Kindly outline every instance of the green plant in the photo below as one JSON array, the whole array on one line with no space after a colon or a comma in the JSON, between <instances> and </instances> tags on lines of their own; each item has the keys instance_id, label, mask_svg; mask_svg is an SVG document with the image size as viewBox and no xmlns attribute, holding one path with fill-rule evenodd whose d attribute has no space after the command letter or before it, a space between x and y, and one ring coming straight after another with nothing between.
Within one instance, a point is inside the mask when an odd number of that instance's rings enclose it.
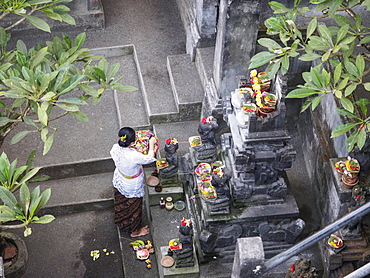
<instances>
[{"instance_id":1,"label":"green plant","mask_svg":"<svg viewBox=\"0 0 370 278\"><path fill-rule=\"evenodd\" d=\"M18 17L17 21L5 28L9 30L17 26L26 20L39 29L44 30L42 31L50 32L50 26L39 16L34 16L33 14L40 12L44 14L48 17L54 20L63 21L71 25L75 25L75 20L67 13L71 10L66 6L62 4L65 3L71 2L74 0L2 0L0 3L0 21L9 14L13 14Z\"/></svg>"},{"instance_id":2,"label":"green plant","mask_svg":"<svg viewBox=\"0 0 370 278\"><path fill-rule=\"evenodd\" d=\"M253 69L268 64L265 70L272 78L279 70L284 75L288 72L290 65L290 57L296 57L304 61L314 61L315 65L312 65L310 71L301 73L305 83L288 93L287 98L308 98L302 108L302 112L310 107L313 111L318 105L323 97L330 94L335 96L339 103L338 111L340 115L347 117L348 122L338 126L332 131L331 137L335 137L345 133L349 133L346 146L349 152L357 145L359 149L363 147L370 131L370 118L367 113L368 98L356 99L355 90L370 91L370 83L364 78L369 75L370 70L366 68L366 63L369 59L370 41L369 30L360 14L356 12L358 7L364 7L369 10L370 4L368 0L363 1L351 0L327 0L315 1L316 5L304 3L300 0L295 0L293 8L288 8L279 2L273 1L269 3L275 14L266 20L267 35L279 38L275 40L269 37L259 39L258 43L268 49L253 56L249 68ZM307 23L305 28L299 28L296 23L298 17L306 19ZM321 20L325 18L325 23Z\"/></svg>"},{"instance_id":3,"label":"green plant","mask_svg":"<svg viewBox=\"0 0 370 278\"><path fill-rule=\"evenodd\" d=\"M52 40L28 49L23 41L19 40L16 45L15 49L7 50L7 45L10 39L10 34L6 32L18 25L25 19L41 30L50 32L50 27L40 16L40 11L52 19L62 21L71 24L75 24L73 18L68 14L69 8L60 4L69 2L73 0L8 0L0 3L0 20L10 14L14 14L22 18L6 28L0 28L0 147L3 143L5 138L16 125L21 122L26 123L29 128L14 135L9 143L14 144L18 142L30 133L39 132L44 145L43 152L44 156L51 148L57 127L52 125L53 121L69 114L81 121L88 121L88 117L80 111L79 106L87 104L87 100L91 98L94 105L100 101L103 93L110 90L129 91L137 90L134 86L123 85L118 81L122 78L116 76L120 66L119 62L110 66L103 57L92 55L88 49L82 47L86 38L86 33L81 33L73 41L68 35L63 34L62 38L56 37Z\"/></svg>"},{"instance_id":4,"label":"green plant","mask_svg":"<svg viewBox=\"0 0 370 278\"><path fill-rule=\"evenodd\" d=\"M20 188L23 184L27 184L28 182L43 181L49 179L49 176L43 175L36 175L41 168L41 167L32 168L33 162L37 151L32 151L29 156L25 166L20 166L22 167L17 168L17 164L18 162L16 158L13 162L10 162L5 152L3 152L0 157L0 185L6 188L12 192L14 192Z\"/></svg>"},{"instance_id":5,"label":"green plant","mask_svg":"<svg viewBox=\"0 0 370 278\"><path fill-rule=\"evenodd\" d=\"M0 206L0 222L22 221L22 224L6 225L0 225L0 229L13 229L25 227L24 235L25 237L31 235L32 229L28 225L32 223L36 223L45 224L49 223L55 219L55 217L49 214L39 217L35 215L48 201L50 197L51 193L51 189L49 188L40 193L40 187L38 186L31 192L26 184L22 184L20 188L19 203L14 194L9 190L4 187L0 187L0 197L4 204Z\"/></svg>"},{"instance_id":6,"label":"green plant","mask_svg":"<svg viewBox=\"0 0 370 278\"><path fill-rule=\"evenodd\" d=\"M27 166L22 166L16 169L17 163L17 159L10 163L6 154L3 152L0 157L0 180L1 186L13 192L17 190L20 186L24 184L36 174L41 167L35 168L28 172L22 177L23 172L27 169Z\"/></svg>"},{"instance_id":7,"label":"green plant","mask_svg":"<svg viewBox=\"0 0 370 278\"><path fill-rule=\"evenodd\" d=\"M75 25L75 20L67 13L71 10L63 4L73 0L1 0L0 5L0 20L11 14L17 19L8 26L0 27L0 147L6 137L20 122L24 122L29 128L14 135L10 143L15 144L31 133L38 132L44 144L43 155L51 149L57 127L50 125L53 121L67 115L72 115L80 121L87 121L89 117L80 111L79 107L87 104L87 100L91 99L93 104L98 104L104 92L109 90L134 91L136 87L119 84L120 77L116 76L120 66L119 62L110 66L103 57L92 55L88 49L82 47L86 37L86 33L81 33L73 40L67 35L63 33L62 38L56 37L51 41L29 48L19 39L14 49L8 49L8 43L11 37L9 31L25 21L46 32L50 32L50 27L44 19L43 15L52 19ZM11 163L4 152L0 157L0 198L3 203L0 207L0 229L8 229L25 227L24 235L28 236L33 231L27 226L32 223L50 223L55 217L51 215L35 216L50 198L51 190L47 189L41 193L39 185L31 193L27 182L46 180L47 176L37 174L41 167L32 168L36 152L29 154L26 166L17 167L17 159ZM19 190L19 201L13 192ZM13 221L21 221L21 224L13 223Z\"/></svg>"},{"instance_id":8,"label":"green plant","mask_svg":"<svg viewBox=\"0 0 370 278\"><path fill-rule=\"evenodd\" d=\"M39 217L35 215L46 204L50 197L51 192L50 188L40 193L40 187L38 186L30 193L28 186L28 182L33 181L42 181L48 179L49 177L45 175L40 175L36 176L41 167L32 168L36 152L34 151L28 156L27 165L17 168L17 159L10 163L10 162L6 154L3 152L0 157L0 180L1 184L0 189L0 198L4 204L0 206L0 222L4 223L6 222L21 221L23 224L0 225L0 229L11 229L25 227L24 237L29 235L33 232L27 225L31 223L49 223L54 220L54 216L50 215ZM19 188L19 203L12 192L17 191Z\"/></svg>"}]
</instances>

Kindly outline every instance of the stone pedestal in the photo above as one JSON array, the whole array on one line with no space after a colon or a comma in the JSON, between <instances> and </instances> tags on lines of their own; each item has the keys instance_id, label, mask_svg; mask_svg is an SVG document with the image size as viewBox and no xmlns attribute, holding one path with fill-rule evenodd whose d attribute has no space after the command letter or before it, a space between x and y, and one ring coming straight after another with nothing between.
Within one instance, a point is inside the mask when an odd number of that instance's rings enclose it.
<instances>
[{"instance_id":1,"label":"stone pedestal","mask_svg":"<svg viewBox=\"0 0 370 278\"><path fill-rule=\"evenodd\" d=\"M145 186L145 192L147 197L148 195L148 200L146 203L149 209L150 206L159 206L159 202L162 196L165 200L168 196L172 197L173 203L174 203L179 200L184 200L184 191L181 183L177 183L176 185L171 186L163 187L161 192L156 192L154 187L146 185ZM145 172L146 177L149 177L151 172L152 172L152 169L149 169L149 170Z\"/></svg>"},{"instance_id":2,"label":"stone pedestal","mask_svg":"<svg viewBox=\"0 0 370 278\"><path fill-rule=\"evenodd\" d=\"M175 175L170 178L164 178L160 179L160 185L163 187L169 187L178 186L179 184L179 177L177 173L176 175Z\"/></svg>"},{"instance_id":3,"label":"stone pedestal","mask_svg":"<svg viewBox=\"0 0 370 278\"><path fill-rule=\"evenodd\" d=\"M321 244L322 248L323 259L326 264L326 272L336 271L344 267L346 263L353 263L359 265L364 265L370 261L370 256L366 255L370 253L370 245L361 224L361 219L358 219L349 224L335 233L338 236L343 240L343 248L334 249L327 244L328 237L324 239ZM335 168L335 163L348 159L344 157L342 158L333 158L329 160L328 167L330 175L328 175L328 194L329 198L325 205L324 216L322 225L325 226L335 221L360 205L356 200L356 192L353 192L353 189L349 189L345 188L340 175ZM366 189L366 184L360 181L358 185L364 189Z\"/></svg>"},{"instance_id":4,"label":"stone pedestal","mask_svg":"<svg viewBox=\"0 0 370 278\"><path fill-rule=\"evenodd\" d=\"M194 248L194 255L195 261L194 266L191 267L177 268L175 263L172 267L163 267L159 266L159 270L160 278L198 278L199 276L199 266ZM169 246L161 246L160 251L161 249L161 255L159 258L159 260L165 256L167 255L168 250Z\"/></svg>"},{"instance_id":5,"label":"stone pedestal","mask_svg":"<svg viewBox=\"0 0 370 278\"><path fill-rule=\"evenodd\" d=\"M324 217L322 225L325 226L333 222L344 215L344 214L348 213L348 210L351 206L352 192L350 189L346 189L343 185L343 182L341 181L341 177L337 172L335 168L335 164L339 161L345 161L347 158L333 158L329 160L328 165L330 175L328 177L328 192L329 200L326 204L326 206L323 213Z\"/></svg>"},{"instance_id":6,"label":"stone pedestal","mask_svg":"<svg viewBox=\"0 0 370 278\"><path fill-rule=\"evenodd\" d=\"M264 254L262 241L260 237L252 237L248 238L242 238L238 239L236 246L235 253L235 257L233 265L232 278L255 278L254 270L259 266L263 265L264 258Z\"/></svg>"}]
</instances>

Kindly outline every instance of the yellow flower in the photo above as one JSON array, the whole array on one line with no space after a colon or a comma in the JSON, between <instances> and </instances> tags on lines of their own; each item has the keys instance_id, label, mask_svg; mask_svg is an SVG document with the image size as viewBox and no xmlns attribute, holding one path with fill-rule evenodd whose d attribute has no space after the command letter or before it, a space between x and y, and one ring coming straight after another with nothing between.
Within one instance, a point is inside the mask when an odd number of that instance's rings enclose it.
<instances>
[{"instance_id":1,"label":"yellow flower","mask_svg":"<svg viewBox=\"0 0 370 278\"><path fill-rule=\"evenodd\" d=\"M100 251L98 250L94 250L90 252L91 258L92 256L94 261L100 257Z\"/></svg>"}]
</instances>

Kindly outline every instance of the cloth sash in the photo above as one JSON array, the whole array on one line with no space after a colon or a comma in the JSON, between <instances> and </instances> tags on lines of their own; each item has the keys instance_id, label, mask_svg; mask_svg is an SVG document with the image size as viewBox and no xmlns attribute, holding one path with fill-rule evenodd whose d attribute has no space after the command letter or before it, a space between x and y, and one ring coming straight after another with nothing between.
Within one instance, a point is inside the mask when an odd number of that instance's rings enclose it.
<instances>
[{"instance_id":1,"label":"cloth sash","mask_svg":"<svg viewBox=\"0 0 370 278\"><path fill-rule=\"evenodd\" d=\"M129 179L133 179L139 177L143 171L143 167L141 166L138 172L138 173L135 174L131 176L126 175L119 171L119 168L118 171L124 178Z\"/></svg>"}]
</instances>

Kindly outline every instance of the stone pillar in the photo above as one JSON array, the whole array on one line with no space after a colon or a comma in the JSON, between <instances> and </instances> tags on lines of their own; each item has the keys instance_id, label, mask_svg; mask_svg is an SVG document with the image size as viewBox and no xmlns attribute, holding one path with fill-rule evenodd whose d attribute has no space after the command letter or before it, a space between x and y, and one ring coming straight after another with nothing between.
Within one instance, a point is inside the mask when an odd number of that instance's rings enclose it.
<instances>
[{"instance_id":1,"label":"stone pillar","mask_svg":"<svg viewBox=\"0 0 370 278\"><path fill-rule=\"evenodd\" d=\"M262 241L261 237L250 237L246 238L239 238L237 241L234 260L233 265L232 274L231 278L255 278L256 276L253 271L258 266L262 267L264 259L264 253Z\"/></svg>"},{"instance_id":2,"label":"stone pillar","mask_svg":"<svg viewBox=\"0 0 370 278\"><path fill-rule=\"evenodd\" d=\"M258 32L258 28L260 13L260 0L253 1L249 0L237 0L231 1L225 0L221 0L220 3L215 52L214 73L215 83L219 96L223 97L238 87L238 83L237 76L246 75L249 73L248 67L250 63L250 58L254 55Z\"/></svg>"},{"instance_id":3,"label":"stone pillar","mask_svg":"<svg viewBox=\"0 0 370 278\"><path fill-rule=\"evenodd\" d=\"M102 6L100 0L87 0L87 5L89 10L99 10Z\"/></svg>"},{"instance_id":4,"label":"stone pillar","mask_svg":"<svg viewBox=\"0 0 370 278\"><path fill-rule=\"evenodd\" d=\"M216 28L217 19L218 1L216 0L197 0L196 3L196 13L198 28L200 32L201 36L203 40L207 40L211 39L214 45L214 43ZM210 46L212 45L207 45ZM205 46L200 46L203 47Z\"/></svg>"},{"instance_id":5,"label":"stone pillar","mask_svg":"<svg viewBox=\"0 0 370 278\"><path fill-rule=\"evenodd\" d=\"M186 52L190 55L192 60L196 59L195 58L195 53L197 48L211 47L215 44L217 17L218 4L218 0L177 0L177 5L178 5L181 17L186 33Z\"/></svg>"}]
</instances>

